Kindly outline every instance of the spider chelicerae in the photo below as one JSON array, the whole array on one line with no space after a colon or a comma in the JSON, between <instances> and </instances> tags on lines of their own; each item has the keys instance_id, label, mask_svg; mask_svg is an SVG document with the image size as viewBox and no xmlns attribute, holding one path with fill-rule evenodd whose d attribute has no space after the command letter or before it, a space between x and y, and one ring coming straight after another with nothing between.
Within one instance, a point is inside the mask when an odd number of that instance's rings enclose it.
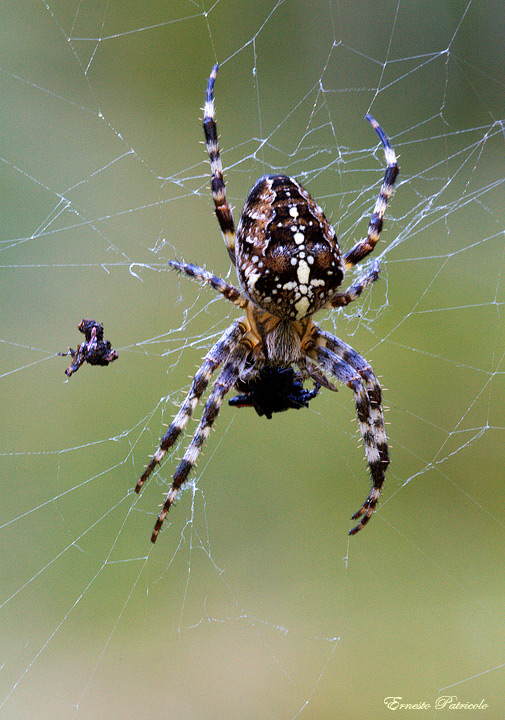
<instances>
[{"instance_id":1,"label":"spider chelicerae","mask_svg":"<svg viewBox=\"0 0 505 720\"><path fill-rule=\"evenodd\" d=\"M373 486L366 500L352 518L360 522L348 532L355 535L370 519L378 502L389 461L389 455L382 408L381 388L371 366L350 346L314 323L312 317L318 310L344 307L354 300L379 277L379 261L375 262L343 292L338 292L346 271L370 254L378 241L385 211L398 171L396 156L385 133L373 117L365 115L379 137L385 153L386 171L369 224L367 236L342 256L335 232L318 205L295 179L282 175L267 175L260 178L249 193L236 231L230 205L227 201L214 114L214 87L218 69L215 64L208 81L203 125L211 169L211 187L215 211L229 256L237 271L240 290L199 266L173 260L168 262L171 267L207 284L244 311L244 316L232 323L206 355L179 410L135 487L137 493L184 429L217 368L221 367L191 441L174 474L172 484L150 537L154 544L169 509L195 464L217 416L226 393L235 387L242 394L231 401L238 405L252 405L260 415L307 405L321 387L337 390L330 378L340 381L353 390L359 423ZM309 378L315 382L315 391L303 390L302 381ZM277 401L272 400L271 386L278 387Z\"/></svg>"}]
</instances>

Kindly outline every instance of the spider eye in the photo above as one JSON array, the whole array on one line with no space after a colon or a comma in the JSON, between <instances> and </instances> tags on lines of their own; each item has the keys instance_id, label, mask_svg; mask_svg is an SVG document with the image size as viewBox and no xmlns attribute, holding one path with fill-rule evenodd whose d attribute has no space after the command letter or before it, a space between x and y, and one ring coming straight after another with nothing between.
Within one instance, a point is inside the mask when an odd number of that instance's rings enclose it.
<instances>
[{"instance_id":1,"label":"spider eye","mask_svg":"<svg viewBox=\"0 0 505 720\"><path fill-rule=\"evenodd\" d=\"M342 281L344 272L343 263L335 232L326 219L322 210L294 179L284 176L264 176L257 181L246 202L237 231L236 257L239 279L243 290L254 303L276 316L286 319L300 319L317 311L332 297Z\"/></svg>"}]
</instances>

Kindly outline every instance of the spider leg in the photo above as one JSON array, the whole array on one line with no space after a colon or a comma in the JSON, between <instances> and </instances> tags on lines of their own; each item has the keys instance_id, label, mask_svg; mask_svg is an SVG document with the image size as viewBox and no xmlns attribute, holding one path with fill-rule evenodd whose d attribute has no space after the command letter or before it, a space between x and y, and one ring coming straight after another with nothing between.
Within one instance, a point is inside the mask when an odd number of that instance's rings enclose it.
<instances>
[{"instance_id":1,"label":"spider leg","mask_svg":"<svg viewBox=\"0 0 505 720\"><path fill-rule=\"evenodd\" d=\"M378 501L385 476L385 469L382 456L378 446L374 423L376 419L376 415L364 381L359 372L348 363L331 350L319 344L308 352L321 366L327 372L337 378L351 389L354 394L360 429L364 444L366 457L370 470L372 482L372 488L362 507L353 515L352 519L362 518L359 524L349 531L349 534L355 534L367 524L373 514Z\"/></svg>"},{"instance_id":2,"label":"spider leg","mask_svg":"<svg viewBox=\"0 0 505 720\"><path fill-rule=\"evenodd\" d=\"M200 398L206 389L213 373L218 366L222 364L228 355L232 351L243 334L244 330L240 321L235 321L225 332L208 353L193 379L189 392L167 431L162 438L158 449L152 457L135 488L135 493L139 492L142 486L156 466L160 463L167 451L174 443L187 424Z\"/></svg>"},{"instance_id":3,"label":"spider leg","mask_svg":"<svg viewBox=\"0 0 505 720\"><path fill-rule=\"evenodd\" d=\"M384 471L385 472L389 464L389 453L382 406L382 391L377 378L368 362L349 345L338 338L318 328L319 330L318 342L339 357L352 368L358 371L364 383L370 401L372 426L375 433L375 438Z\"/></svg>"},{"instance_id":4,"label":"spider leg","mask_svg":"<svg viewBox=\"0 0 505 720\"><path fill-rule=\"evenodd\" d=\"M242 308L247 307L248 301L242 295L238 289L227 283L221 278L214 275L208 271L193 264L185 263L174 260L170 260L168 265L179 271L184 272L191 277L209 284L214 289L221 293L227 300Z\"/></svg>"},{"instance_id":5,"label":"spider leg","mask_svg":"<svg viewBox=\"0 0 505 720\"><path fill-rule=\"evenodd\" d=\"M251 348L245 343L239 343L235 348L217 378L210 395L205 405L204 410L196 431L183 457L174 474L171 488L156 522L151 538L152 543L156 542L159 531L167 514L177 495L180 488L188 477L191 470L196 463L202 447L210 432L212 426L218 414L225 395L233 386L238 379L242 368Z\"/></svg>"},{"instance_id":6,"label":"spider leg","mask_svg":"<svg viewBox=\"0 0 505 720\"><path fill-rule=\"evenodd\" d=\"M214 118L214 87L218 69L217 63L213 68L208 81L206 97L204 108L203 126L207 152L209 156L211 168L211 189L215 207L215 211L221 230L224 242L233 263L235 265L235 227L231 208L226 199L224 179L219 147L217 130Z\"/></svg>"},{"instance_id":7,"label":"spider leg","mask_svg":"<svg viewBox=\"0 0 505 720\"><path fill-rule=\"evenodd\" d=\"M358 242L351 250L344 254L344 259L346 268L350 268L363 259L372 252L378 240L383 224L383 219L387 203L392 192L399 170L397 163L396 155L385 133L379 124L371 115L367 114L366 117L379 137L384 149L386 162L387 166L385 172L383 181L369 224L367 237Z\"/></svg>"},{"instance_id":8,"label":"spider leg","mask_svg":"<svg viewBox=\"0 0 505 720\"><path fill-rule=\"evenodd\" d=\"M335 294L331 300L327 303L325 307L331 309L338 307L342 307L347 305L361 295L361 293L378 279L380 271L380 264L377 259L364 274L357 278L345 292Z\"/></svg>"}]
</instances>

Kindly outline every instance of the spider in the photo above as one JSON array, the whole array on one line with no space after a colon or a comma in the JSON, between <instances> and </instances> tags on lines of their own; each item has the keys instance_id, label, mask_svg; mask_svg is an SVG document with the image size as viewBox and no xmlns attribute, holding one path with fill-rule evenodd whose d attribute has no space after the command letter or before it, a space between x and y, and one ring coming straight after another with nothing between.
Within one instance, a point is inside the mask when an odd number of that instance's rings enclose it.
<instances>
[{"instance_id":1,"label":"spider","mask_svg":"<svg viewBox=\"0 0 505 720\"><path fill-rule=\"evenodd\" d=\"M72 357L72 364L65 370L65 374L69 377L80 368L84 362L94 365L106 366L118 358L118 352L112 348L110 341L104 341L104 329L102 324L90 319L83 319L76 328L85 335L85 342L78 344L76 351L69 347L68 352L57 354L63 357L69 355Z\"/></svg>"},{"instance_id":2,"label":"spider","mask_svg":"<svg viewBox=\"0 0 505 720\"><path fill-rule=\"evenodd\" d=\"M396 156L385 133L375 119L367 113L366 118L379 137L385 153L386 167L384 178L369 224L367 236L342 256L334 230L318 205L295 179L284 175L267 175L258 179L248 196L236 231L231 208L227 202L214 113L214 89L218 68L215 64L208 80L203 125L211 172L211 189L217 218L230 259L238 272L239 289L201 267L175 260L168 261L171 267L209 285L244 312L244 316L233 322L206 355L180 408L135 487L137 493L186 426L215 371L221 367L205 405L198 426L173 476L172 484L152 532L151 541L155 542L166 515L195 464L221 407L225 394L233 388L246 393L245 403L265 411L277 411L257 392L265 391L272 379L285 382L278 392L280 410L306 404L309 399L300 382L310 377L316 385L337 390L330 377L352 389L372 483L371 491L362 506L351 518L360 522L348 532L353 535L365 526L376 508L389 462L389 455L382 408L381 388L371 366L351 347L313 322L312 317L318 310L344 307L353 301L379 277L379 261L375 262L343 292L338 291L346 271L372 252L379 238L386 206L398 173ZM244 397L234 400L239 406ZM299 375L291 369L297 365Z\"/></svg>"}]
</instances>

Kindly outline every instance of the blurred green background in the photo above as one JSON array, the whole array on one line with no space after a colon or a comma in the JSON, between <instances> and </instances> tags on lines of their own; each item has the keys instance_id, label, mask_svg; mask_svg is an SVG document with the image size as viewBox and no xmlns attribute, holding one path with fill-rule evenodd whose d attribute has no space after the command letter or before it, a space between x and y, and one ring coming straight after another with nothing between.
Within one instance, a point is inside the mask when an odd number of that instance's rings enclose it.
<instances>
[{"instance_id":1,"label":"blurred green background","mask_svg":"<svg viewBox=\"0 0 505 720\"><path fill-rule=\"evenodd\" d=\"M2 550L0 718L108 718L387 718L387 696L432 706L423 716L463 716L465 711L433 710L439 695L487 705L485 719L503 718L505 675L503 583L504 351L504 8L495 2L448 2L312 2L78 2L4 3L0 9L0 170L2 215L0 249L1 546ZM182 446L176 449L139 497L132 493L137 477L174 413L201 358L237 312L211 293L168 271L165 260L176 255L227 276L229 264L213 214L200 120L206 79L215 61L221 62L215 100L229 197L237 218L253 181L264 172L288 172L298 178L323 205L346 250L363 234L383 175L384 158L364 115L368 110L383 124L399 156L401 176L375 256L382 256L382 279L347 311L318 319L368 358L384 385L392 459L380 509L364 532L349 540L350 516L366 498L368 481L351 392L322 393L307 410L262 418L224 406L194 478L171 513L155 548L148 538ZM65 384L66 361L55 353L80 341L76 326L84 316L102 321L120 360L105 369L85 366Z\"/></svg>"}]
</instances>

